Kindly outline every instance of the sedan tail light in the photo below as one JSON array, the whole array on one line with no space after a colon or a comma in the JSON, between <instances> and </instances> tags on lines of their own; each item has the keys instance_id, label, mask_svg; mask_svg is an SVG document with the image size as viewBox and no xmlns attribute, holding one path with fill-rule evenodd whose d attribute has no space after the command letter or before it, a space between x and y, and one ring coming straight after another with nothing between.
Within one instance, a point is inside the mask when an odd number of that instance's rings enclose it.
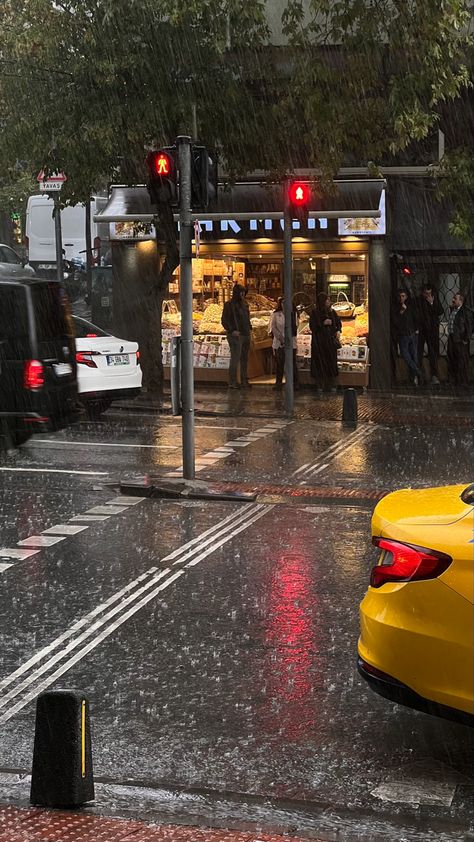
<instances>
[{"instance_id":1,"label":"sedan tail light","mask_svg":"<svg viewBox=\"0 0 474 842\"><path fill-rule=\"evenodd\" d=\"M83 364L91 368L97 368L97 365L93 358L95 356L97 356L97 354L93 352L82 352L78 351L76 354L76 362L79 364Z\"/></svg>"},{"instance_id":2,"label":"sedan tail light","mask_svg":"<svg viewBox=\"0 0 474 842\"><path fill-rule=\"evenodd\" d=\"M24 371L23 384L25 389L32 390L38 390L42 388L44 384L44 366L39 360L26 360L24 366Z\"/></svg>"},{"instance_id":3,"label":"sedan tail light","mask_svg":"<svg viewBox=\"0 0 474 842\"><path fill-rule=\"evenodd\" d=\"M375 537L372 542L383 551L382 552L379 562L371 571L370 585L375 588L379 587L388 582L408 582L432 579L436 578L444 572L452 562L452 558L444 553L389 539Z\"/></svg>"}]
</instances>

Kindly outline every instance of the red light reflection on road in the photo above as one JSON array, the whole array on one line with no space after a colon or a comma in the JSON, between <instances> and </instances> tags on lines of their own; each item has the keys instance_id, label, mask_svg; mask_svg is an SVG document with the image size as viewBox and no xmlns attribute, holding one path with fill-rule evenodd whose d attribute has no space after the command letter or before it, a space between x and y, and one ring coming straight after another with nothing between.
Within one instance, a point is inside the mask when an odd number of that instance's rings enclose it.
<instances>
[{"instance_id":1,"label":"red light reflection on road","mask_svg":"<svg viewBox=\"0 0 474 842\"><path fill-rule=\"evenodd\" d=\"M318 674L320 658L318 652L320 644L316 638L315 619L318 615L316 588L309 559L302 554L292 554L282 556L277 560L270 586L268 613L265 632L265 643L268 654L267 667L267 687L271 709L266 710L265 731L279 733L292 740L301 738L313 728L315 720L314 700L315 678Z\"/></svg>"}]
</instances>

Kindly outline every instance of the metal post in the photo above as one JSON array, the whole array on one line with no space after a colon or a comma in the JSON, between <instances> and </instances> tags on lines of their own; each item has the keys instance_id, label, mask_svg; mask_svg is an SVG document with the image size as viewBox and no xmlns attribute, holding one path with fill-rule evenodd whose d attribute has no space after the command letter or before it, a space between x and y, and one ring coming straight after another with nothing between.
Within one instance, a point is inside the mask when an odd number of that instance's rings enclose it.
<instances>
[{"instance_id":1,"label":"metal post","mask_svg":"<svg viewBox=\"0 0 474 842\"><path fill-rule=\"evenodd\" d=\"M55 193L54 198L54 211L55 233L56 259L56 272L57 280L62 284L64 279L63 270L63 259L62 238L61 221L59 197Z\"/></svg>"},{"instance_id":2,"label":"metal post","mask_svg":"<svg viewBox=\"0 0 474 842\"><path fill-rule=\"evenodd\" d=\"M91 199L89 198L85 205L85 233L86 255L86 283L87 297L90 304L92 295L92 268L93 262L92 247L91 224ZM100 261L98 261L98 265L100 265ZM98 256L100 259L100 254Z\"/></svg>"},{"instance_id":3,"label":"metal post","mask_svg":"<svg viewBox=\"0 0 474 842\"><path fill-rule=\"evenodd\" d=\"M285 181L284 198L284 292L285 341L285 410L287 415L292 416L294 405L293 360L293 343L292 320L293 301L292 276L292 219L290 210L289 189L289 183Z\"/></svg>"},{"instance_id":4,"label":"metal post","mask_svg":"<svg viewBox=\"0 0 474 842\"><path fill-rule=\"evenodd\" d=\"M181 376L181 336L175 336L171 338L170 353L170 377L171 393L172 415L176 416L180 415L182 411L181 402Z\"/></svg>"},{"instance_id":5,"label":"metal post","mask_svg":"<svg viewBox=\"0 0 474 842\"><path fill-rule=\"evenodd\" d=\"M195 479L194 395L192 294L192 247L193 225L191 214L191 139L187 136L179 136L177 140L179 155L180 206L179 212L180 232L180 295L181 317L181 364L182 402L182 429L183 475L184 479Z\"/></svg>"}]
</instances>

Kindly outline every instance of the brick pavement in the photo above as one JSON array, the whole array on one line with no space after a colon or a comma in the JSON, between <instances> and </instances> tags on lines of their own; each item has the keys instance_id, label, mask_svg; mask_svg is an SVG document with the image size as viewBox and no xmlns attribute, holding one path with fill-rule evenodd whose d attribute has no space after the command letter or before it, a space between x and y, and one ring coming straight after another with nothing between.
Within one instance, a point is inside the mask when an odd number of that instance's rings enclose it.
<instances>
[{"instance_id":1,"label":"brick pavement","mask_svg":"<svg viewBox=\"0 0 474 842\"><path fill-rule=\"evenodd\" d=\"M51 810L39 808L19 808L12 806L0 806L0 842L304 842L297 837L276 835L264 833L211 828L200 828L185 826L150 824L139 821L103 817L82 812Z\"/></svg>"}]
</instances>

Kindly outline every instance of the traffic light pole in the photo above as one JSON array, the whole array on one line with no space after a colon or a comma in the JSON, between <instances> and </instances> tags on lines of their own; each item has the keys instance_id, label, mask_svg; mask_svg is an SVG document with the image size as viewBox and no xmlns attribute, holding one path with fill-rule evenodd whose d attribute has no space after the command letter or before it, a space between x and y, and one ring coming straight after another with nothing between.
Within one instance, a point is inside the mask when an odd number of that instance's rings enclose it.
<instances>
[{"instance_id":1,"label":"traffic light pole","mask_svg":"<svg viewBox=\"0 0 474 842\"><path fill-rule=\"evenodd\" d=\"M293 320L292 316L293 306L292 261L292 217L290 209L289 184L288 180L285 184L284 197L284 273L283 277L285 333L285 411L288 416L292 416L294 407L293 354L293 333L292 326Z\"/></svg>"},{"instance_id":2,"label":"traffic light pole","mask_svg":"<svg viewBox=\"0 0 474 842\"><path fill-rule=\"evenodd\" d=\"M180 250L180 295L181 317L181 370L183 479L195 479L195 446L193 346L192 289L192 251L193 223L191 213L191 139L186 136L181 136L176 139L179 151L179 172L180 194L179 216L180 228L179 246Z\"/></svg>"}]
</instances>

